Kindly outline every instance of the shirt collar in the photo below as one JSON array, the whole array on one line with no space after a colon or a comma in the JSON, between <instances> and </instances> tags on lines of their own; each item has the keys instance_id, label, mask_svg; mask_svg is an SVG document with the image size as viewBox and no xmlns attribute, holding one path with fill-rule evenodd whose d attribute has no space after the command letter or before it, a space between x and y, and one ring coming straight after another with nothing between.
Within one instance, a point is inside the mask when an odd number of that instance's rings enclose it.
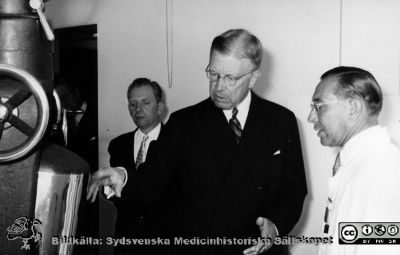
<instances>
[{"instance_id":1,"label":"shirt collar","mask_svg":"<svg viewBox=\"0 0 400 255\"><path fill-rule=\"evenodd\" d=\"M149 137L147 141L151 142L149 141L157 140L158 136L159 136L161 129L161 123L159 123L156 127L151 130L147 135ZM140 141L142 141L143 137L146 136L140 129L138 129L135 135L135 138Z\"/></svg>"},{"instance_id":2,"label":"shirt collar","mask_svg":"<svg viewBox=\"0 0 400 255\"><path fill-rule=\"evenodd\" d=\"M364 130L358 133L351 138L343 147L340 151L340 161L342 166L345 165L358 154L361 152L363 153L377 147L375 146L388 141L387 135L387 128L377 125L375 125Z\"/></svg>"},{"instance_id":3,"label":"shirt collar","mask_svg":"<svg viewBox=\"0 0 400 255\"><path fill-rule=\"evenodd\" d=\"M242 102L241 102L235 107L238 109L238 113L237 116L236 116L240 123L242 128L243 129L246 122L250 106L251 100L251 91L249 91L247 95ZM232 116L232 109L228 109L230 110L223 110L223 112L228 122L231 118Z\"/></svg>"}]
</instances>

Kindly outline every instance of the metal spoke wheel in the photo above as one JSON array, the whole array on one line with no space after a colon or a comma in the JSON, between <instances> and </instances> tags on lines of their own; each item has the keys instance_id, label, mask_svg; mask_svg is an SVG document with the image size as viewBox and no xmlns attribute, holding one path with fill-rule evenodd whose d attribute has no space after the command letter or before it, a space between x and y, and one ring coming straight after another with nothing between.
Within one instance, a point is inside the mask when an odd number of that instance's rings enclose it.
<instances>
[{"instance_id":1,"label":"metal spoke wheel","mask_svg":"<svg viewBox=\"0 0 400 255\"><path fill-rule=\"evenodd\" d=\"M19 82L11 86L3 83L0 79L0 142L6 139L10 140L23 141L18 144L13 144L13 148L0 148L0 162L6 162L18 159L30 152L41 140L46 130L49 119L49 103L45 92L41 85L32 75L25 71L10 65L0 64L0 78L8 77ZM30 99L32 94L36 105L37 111L29 106L29 108L25 107L26 113L22 114L22 104ZM27 137L22 140L14 132L13 137L5 137L5 130L13 126L21 135ZM28 116L32 114L38 115L32 128L32 124L21 116L26 115ZM12 94L9 91L17 91Z\"/></svg>"}]
</instances>

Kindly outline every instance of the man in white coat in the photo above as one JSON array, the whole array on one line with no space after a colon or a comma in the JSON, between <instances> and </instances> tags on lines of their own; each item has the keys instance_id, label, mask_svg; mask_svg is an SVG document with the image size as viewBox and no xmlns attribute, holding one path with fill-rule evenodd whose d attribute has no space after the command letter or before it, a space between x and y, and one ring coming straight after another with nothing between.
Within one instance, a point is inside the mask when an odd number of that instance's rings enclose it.
<instances>
[{"instance_id":1,"label":"man in white coat","mask_svg":"<svg viewBox=\"0 0 400 255\"><path fill-rule=\"evenodd\" d=\"M340 151L336 159L333 169L333 175L329 182L329 191L323 228L324 236L333 236L333 244L320 245L318 255L337 255L400 254L400 245L347 245L339 244L339 222L400 222L400 150L391 143L387 129L379 125L378 117L382 107L382 94L381 89L374 77L368 72L359 68L342 66L329 70L323 74L312 98L311 109L308 120L314 127L322 145L332 147L339 147Z\"/></svg>"}]
</instances>

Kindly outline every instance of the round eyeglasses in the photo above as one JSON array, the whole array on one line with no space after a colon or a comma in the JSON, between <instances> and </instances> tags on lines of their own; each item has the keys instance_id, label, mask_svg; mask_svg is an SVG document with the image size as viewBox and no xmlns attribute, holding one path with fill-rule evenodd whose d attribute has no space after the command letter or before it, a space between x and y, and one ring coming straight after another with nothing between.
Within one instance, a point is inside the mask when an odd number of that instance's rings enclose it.
<instances>
[{"instance_id":1,"label":"round eyeglasses","mask_svg":"<svg viewBox=\"0 0 400 255\"><path fill-rule=\"evenodd\" d=\"M222 78L224 82L227 86L235 86L238 81L245 76L254 72L254 70L252 70L239 76L235 77L231 75L226 75L222 76L218 73L212 70L210 70L209 66L209 64L205 70L207 77L210 81L215 82Z\"/></svg>"}]
</instances>

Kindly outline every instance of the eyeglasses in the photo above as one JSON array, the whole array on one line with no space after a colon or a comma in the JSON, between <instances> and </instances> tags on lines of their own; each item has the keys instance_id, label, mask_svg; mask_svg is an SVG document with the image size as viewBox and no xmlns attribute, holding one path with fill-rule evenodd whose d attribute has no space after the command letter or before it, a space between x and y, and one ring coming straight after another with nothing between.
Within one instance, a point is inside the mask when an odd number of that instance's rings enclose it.
<instances>
[{"instance_id":1,"label":"eyeglasses","mask_svg":"<svg viewBox=\"0 0 400 255\"><path fill-rule=\"evenodd\" d=\"M318 113L319 113L322 108L328 105L337 103L342 101L346 101L344 99L342 100L336 100L328 102L323 102L319 103L313 102L310 103L311 111L314 110Z\"/></svg>"},{"instance_id":2,"label":"eyeglasses","mask_svg":"<svg viewBox=\"0 0 400 255\"><path fill-rule=\"evenodd\" d=\"M249 74L254 72L254 70L251 70L251 71L236 77L229 75L222 76L216 72L212 70L209 69L209 64L205 70L207 77L210 81L215 82L222 78L225 84L232 87L233 86L235 86L238 81L239 80Z\"/></svg>"}]
</instances>

